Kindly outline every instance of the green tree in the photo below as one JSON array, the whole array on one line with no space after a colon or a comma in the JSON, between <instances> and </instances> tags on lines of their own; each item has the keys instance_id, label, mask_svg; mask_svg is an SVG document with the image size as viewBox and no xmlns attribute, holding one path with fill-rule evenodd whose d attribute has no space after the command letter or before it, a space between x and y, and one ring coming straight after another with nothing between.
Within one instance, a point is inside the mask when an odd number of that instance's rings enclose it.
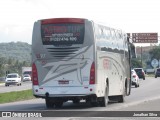
<instances>
[{"instance_id":1,"label":"green tree","mask_svg":"<svg viewBox=\"0 0 160 120\"><path fill-rule=\"evenodd\" d=\"M27 62L25 61L23 61L22 65L25 66L27 65Z\"/></svg>"},{"instance_id":2,"label":"green tree","mask_svg":"<svg viewBox=\"0 0 160 120\"><path fill-rule=\"evenodd\" d=\"M132 68L138 68L142 67L141 62L142 61L135 59L133 59L131 60Z\"/></svg>"},{"instance_id":3,"label":"green tree","mask_svg":"<svg viewBox=\"0 0 160 120\"><path fill-rule=\"evenodd\" d=\"M6 58L7 59L13 60L11 59L19 60L19 62L26 61L28 64L28 62L31 63L31 53L30 55L31 51L31 45L27 43L19 42L12 42L8 43L0 43L0 55Z\"/></svg>"},{"instance_id":4,"label":"green tree","mask_svg":"<svg viewBox=\"0 0 160 120\"><path fill-rule=\"evenodd\" d=\"M4 67L5 69L6 59L4 57L0 57L0 76L3 76L5 74L5 70Z\"/></svg>"},{"instance_id":5,"label":"green tree","mask_svg":"<svg viewBox=\"0 0 160 120\"><path fill-rule=\"evenodd\" d=\"M12 63L12 61L10 57L8 60L8 64L11 65Z\"/></svg>"},{"instance_id":6,"label":"green tree","mask_svg":"<svg viewBox=\"0 0 160 120\"><path fill-rule=\"evenodd\" d=\"M156 47L149 52L149 53L151 57L151 59L156 59L160 60L160 46L158 46Z\"/></svg>"}]
</instances>

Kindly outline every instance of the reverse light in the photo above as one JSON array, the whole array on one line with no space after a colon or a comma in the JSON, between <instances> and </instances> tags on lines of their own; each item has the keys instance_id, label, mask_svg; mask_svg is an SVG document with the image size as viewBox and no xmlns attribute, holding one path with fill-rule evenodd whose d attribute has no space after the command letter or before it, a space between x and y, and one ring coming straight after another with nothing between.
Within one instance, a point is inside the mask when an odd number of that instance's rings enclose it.
<instances>
[{"instance_id":1,"label":"reverse light","mask_svg":"<svg viewBox=\"0 0 160 120\"><path fill-rule=\"evenodd\" d=\"M33 85L39 85L38 79L38 75L37 70L35 63L33 63L32 66L32 81Z\"/></svg>"}]
</instances>

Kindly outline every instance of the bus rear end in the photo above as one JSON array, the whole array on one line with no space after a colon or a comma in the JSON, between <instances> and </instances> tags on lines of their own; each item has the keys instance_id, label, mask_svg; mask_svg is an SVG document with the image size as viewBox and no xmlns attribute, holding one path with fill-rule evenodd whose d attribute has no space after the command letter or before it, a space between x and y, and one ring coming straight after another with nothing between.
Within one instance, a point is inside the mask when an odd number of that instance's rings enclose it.
<instances>
[{"instance_id":1,"label":"bus rear end","mask_svg":"<svg viewBox=\"0 0 160 120\"><path fill-rule=\"evenodd\" d=\"M40 20L35 22L33 30L32 43L32 74L33 90L33 94L37 97L45 98L47 107L62 106L63 102L70 100L73 100L73 102L79 102L80 99L88 99L89 96L94 96L96 91L95 88L96 79L94 55L94 38L93 31L92 22L85 19L71 18L56 18L54 19L50 19Z\"/></svg>"}]
</instances>

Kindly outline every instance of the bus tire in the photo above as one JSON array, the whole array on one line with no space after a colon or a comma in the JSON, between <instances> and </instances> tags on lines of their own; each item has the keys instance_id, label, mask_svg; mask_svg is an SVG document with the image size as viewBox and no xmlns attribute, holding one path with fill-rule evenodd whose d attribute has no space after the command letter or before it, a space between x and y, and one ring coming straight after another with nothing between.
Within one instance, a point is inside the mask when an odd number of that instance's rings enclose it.
<instances>
[{"instance_id":1,"label":"bus tire","mask_svg":"<svg viewBox=\"0 0 160 120\"><path fill-rule=\"evenodd\" d=\"M125 95L122 95L118 96L118 101L119 103L123 103L125 101L124 96Z\"/></svg>"},{"instance_id":2,"label":"bus tire","mask_svg":"<svg viewBox=\"0 0 160 120\"><path fill-rule=\"evenodd\" d=\"M79 104L80 102L80 100L78 99L74 99L73 102L75 104Z\"/></svg>"},{"instance_id":3,"label":"bus tire","mask_svg":"<svg viewBox=\"0 0 160 120\"><path fill-rule=\"evenodd\" d=\"M56 102L55 103L55 108L61 108L63 106L63 102L62 101L58 101Z\"/></svg>"},{"instance_id":4,"label":"bus tire","mask_svg":"<svg viewBox=\"0 0 160 120\"><path fill-rule=\"evenodd\" d=\"M125 88L124 95L125 96L129 96L131 92L131 81L126 79L125 82L125 86L124 90Z\"/></svg>"},{"instance_id":5,"label":"bus tire","mask_svg":"<svg viewBox=\"0 0 160 120\"><path fill-rule=\"evenodd\" d=\"M90 102L91 106L93 107L97 107L98 105L98 103L96 102Z\"/></svg>"},{"instance_id":6,"label":"bus tire","mask_svg":"<svg viewBox=\"0 0 160 120\"><path fill-rule=\"evenodd\" d=\"M119 95L118 97L118 101L119 103L123 103L125 101L125 97L127 93L127 86L125 86L124 90L123 95Z\"/></svg>"},{"instance_id":7,"label":"bus tire","mask_svg":"<svg viewBox=\"0 0 160 120\"><path fill-rule=\"evenodd\" d=\"M109 92L108 85L106 85L105 93L104 97L102 97L100 98L100 102L99 103L101 107L106 107L108 103L109 100L108 95Z\"/></svg>"},{"instance_id":8,"label":"bus tire","mask_svg":"<svg viewBox=\"0 0 160 120\"><path fill-rule=\"evenodd\" d=\"M48 108L53 108L54 106L54 102L49 98L45 98L46 106Z\"/></svg>"},{"instance_id":9,"label":"bus tire","mask_svg":"<svg viewBox=\"0 0 160 120\"><path fill-rule=\"evenodd\" d=\"M136 88L139 86L136 84L135 87Z\"/></svg>"},{"instance_id":10,"label":"bus tire","mask_svg":"<svg viewBox=\"0 0 160 120\"><path fill-rule=\"evenodd\" d=\"M125 96L129 94L126 93L130 91L126 91L129 89L127 89L128 85L127 87L127 82L126 80L124 91L123 89L123 94L118 96L118 98L117 98L119 103L123 103L125 100Z\"/></svg>"}]
</instances>

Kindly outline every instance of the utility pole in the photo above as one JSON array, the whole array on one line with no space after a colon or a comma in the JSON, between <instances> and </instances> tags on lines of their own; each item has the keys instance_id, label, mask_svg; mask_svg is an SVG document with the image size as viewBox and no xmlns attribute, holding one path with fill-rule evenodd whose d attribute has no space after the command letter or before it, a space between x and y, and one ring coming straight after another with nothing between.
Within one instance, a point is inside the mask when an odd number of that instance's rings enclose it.
<instances>
[{"instance_id":1,"label":"utility pole","mask_svg":"<svg viewBox=\"0 0 160 120\"><path fill-rule=\"evenodd\" d=\"M142 55L143 50L142 49L142 45L141 47L141 66L143 69L143 64L142 57L143 53Z\"/></svg>"}]
</instances>

